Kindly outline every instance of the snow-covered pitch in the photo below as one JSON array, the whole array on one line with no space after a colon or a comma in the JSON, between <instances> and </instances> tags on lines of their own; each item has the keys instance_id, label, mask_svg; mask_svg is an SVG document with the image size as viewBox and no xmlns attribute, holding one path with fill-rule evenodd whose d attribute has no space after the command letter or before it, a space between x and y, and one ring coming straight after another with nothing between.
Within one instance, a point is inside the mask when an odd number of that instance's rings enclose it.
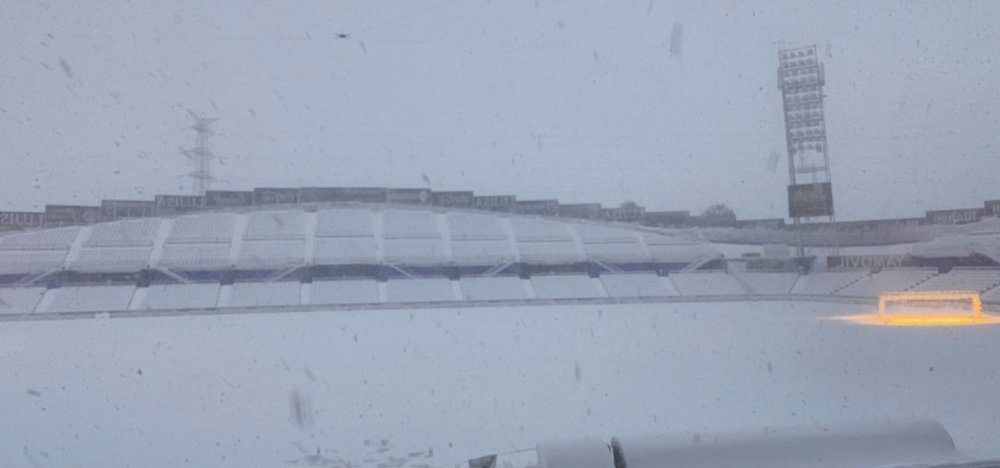
<instances>
[{"instance_id":1,"label":"snow-covered pitch","mask_svg":"<svg viewBox=\"0 0 1000 468\"><path fill-rule=\"evenodd\" d=\"M692 433L783 425L916 418L936 419L945 424L964 453L983 454L1000 445L1000 426L993 401L1000 390L995 359L1000 353L997 327L927 328L866 327L827 318L868 311L865 305L765 302L682 303L386 310L10 322L0 328L0 416L0 466L202 466L453 467L482 454L533 447L539 441L555 438L673 432Z\"/></svg>"}]
</instances>

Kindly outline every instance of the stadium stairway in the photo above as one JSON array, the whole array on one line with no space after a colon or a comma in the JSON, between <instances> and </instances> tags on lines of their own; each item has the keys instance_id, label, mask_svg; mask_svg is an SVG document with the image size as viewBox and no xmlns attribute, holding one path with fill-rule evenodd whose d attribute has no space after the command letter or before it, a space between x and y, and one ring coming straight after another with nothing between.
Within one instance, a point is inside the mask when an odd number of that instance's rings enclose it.
<instances>
[{"instance_id":1,"label":"stadium stairway","mask_svg":"<svg viewBox=\"0 0 1000 468\"><path fill-rule=\"evenodd\" d=\"M867 273L869 274L862 275L855 279L835 289L831 293L831 295L835 295L859 282L863 281L871 275L871 273Z\"/></svg>"}]
</instances>

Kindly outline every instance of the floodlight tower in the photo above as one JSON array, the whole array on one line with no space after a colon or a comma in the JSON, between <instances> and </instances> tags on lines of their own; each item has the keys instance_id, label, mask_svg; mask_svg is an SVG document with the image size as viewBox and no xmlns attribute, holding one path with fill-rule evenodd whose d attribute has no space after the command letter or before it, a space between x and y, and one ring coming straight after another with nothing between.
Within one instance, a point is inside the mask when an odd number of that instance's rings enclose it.
<instances>
[{"instance_id":1,"label":"floodlight tower","mask_svg":"<svg viewBox=\"0 0 1000 468\"><path fill-rule=\"evenodd\" d=\"M819 60L816 45L779 50L778 86L782 93L786 140L789 164L789 181L788 192L789 216L793 219L798 239L797 256L805 256L801 230L803 222L829 221L834 236L833 251L837 250L837 239L823 102L825 78L823 65Z\"/></svg>"},{"instance_id":2,"label":"floodlight tower","mask_svg":"<svg viewBox=\"0 0 1000 468\"><path fill-rule=\"evenodd\" d=\"M187 175L193 179L193 191L195 195L203 196L211 187L211 182L215 180L211 173L210 163L215 157L208 145L208 139L216 133L209 126L218 119L214 118L206 118L188 109L189 115L196 121L190 128L196 131L196 143L194 148L180 150L186 156L194 163L195 169Z\"/></svg>"}]
</instances>

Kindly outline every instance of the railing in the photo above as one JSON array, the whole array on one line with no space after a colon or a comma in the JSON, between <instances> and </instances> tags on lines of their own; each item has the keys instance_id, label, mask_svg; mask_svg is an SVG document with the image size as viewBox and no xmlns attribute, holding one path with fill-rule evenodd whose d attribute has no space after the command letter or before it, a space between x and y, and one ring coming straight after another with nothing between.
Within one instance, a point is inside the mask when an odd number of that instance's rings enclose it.
<instances>
[{"instance_id":1,"label":"railing","mask_svg":"<svg viewBox=\"0 0 1000 468\"><path fill-rule=\"evenodd\" d=\"M245 307L221 307L190 309L135 310L12 314L0 316L0 321L20 321L113 318L129 318L177 316L226 315L313 312L332 312L397 309L499 307L517 306L521 307L593 304L602 305L627 304L690 303L775 302L812 302L850 304L875 306L878 301L874 298L815 295L734 295L730 296L676 296L654 297L610 297L559 299L524 299L480 300L392 303L385 302L371 303ZM984 310L1000 313L1000 301L987 301L983 303Z\"/></svg>"}]
</instances>

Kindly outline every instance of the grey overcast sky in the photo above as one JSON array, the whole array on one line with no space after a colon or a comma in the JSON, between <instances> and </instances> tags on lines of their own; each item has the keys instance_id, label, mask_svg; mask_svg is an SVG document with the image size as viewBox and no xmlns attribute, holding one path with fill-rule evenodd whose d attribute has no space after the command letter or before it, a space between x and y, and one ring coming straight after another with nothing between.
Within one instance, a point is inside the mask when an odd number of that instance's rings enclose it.
<instances>
[{"instance_id":1,"label":"grey overcast sky","mask_svg":"<svg viewBox=\"0 0 1000 468\"><path fill-rule=\"evenodd\" d=\"M267 186L425 186L424 175L434 189L612 204L631 199L651 209L700 210L712 203L728 203L742 219L786 215L787 165L776 72L778 47L818 43L825 63L829 146L839 219L921 216L926 209L981 206L983 199L1000 198L1000 91L1000 2L893 2L849 1L671 2L660 0L573 0L283 1L209 2L189 0L75 1L0 1L0 210L39 210L46 203L97 204L101 198L151 198L154 193L189 193L191 184L183 175L191 169L177 149L194 143L187 108L218 118L212 149L224 159L215 163L216 189ZM671 29L681 24L683 38L671 55ZM773 153L782 155L777 167L769 163Z\"/></svg>"}]
</instances>

